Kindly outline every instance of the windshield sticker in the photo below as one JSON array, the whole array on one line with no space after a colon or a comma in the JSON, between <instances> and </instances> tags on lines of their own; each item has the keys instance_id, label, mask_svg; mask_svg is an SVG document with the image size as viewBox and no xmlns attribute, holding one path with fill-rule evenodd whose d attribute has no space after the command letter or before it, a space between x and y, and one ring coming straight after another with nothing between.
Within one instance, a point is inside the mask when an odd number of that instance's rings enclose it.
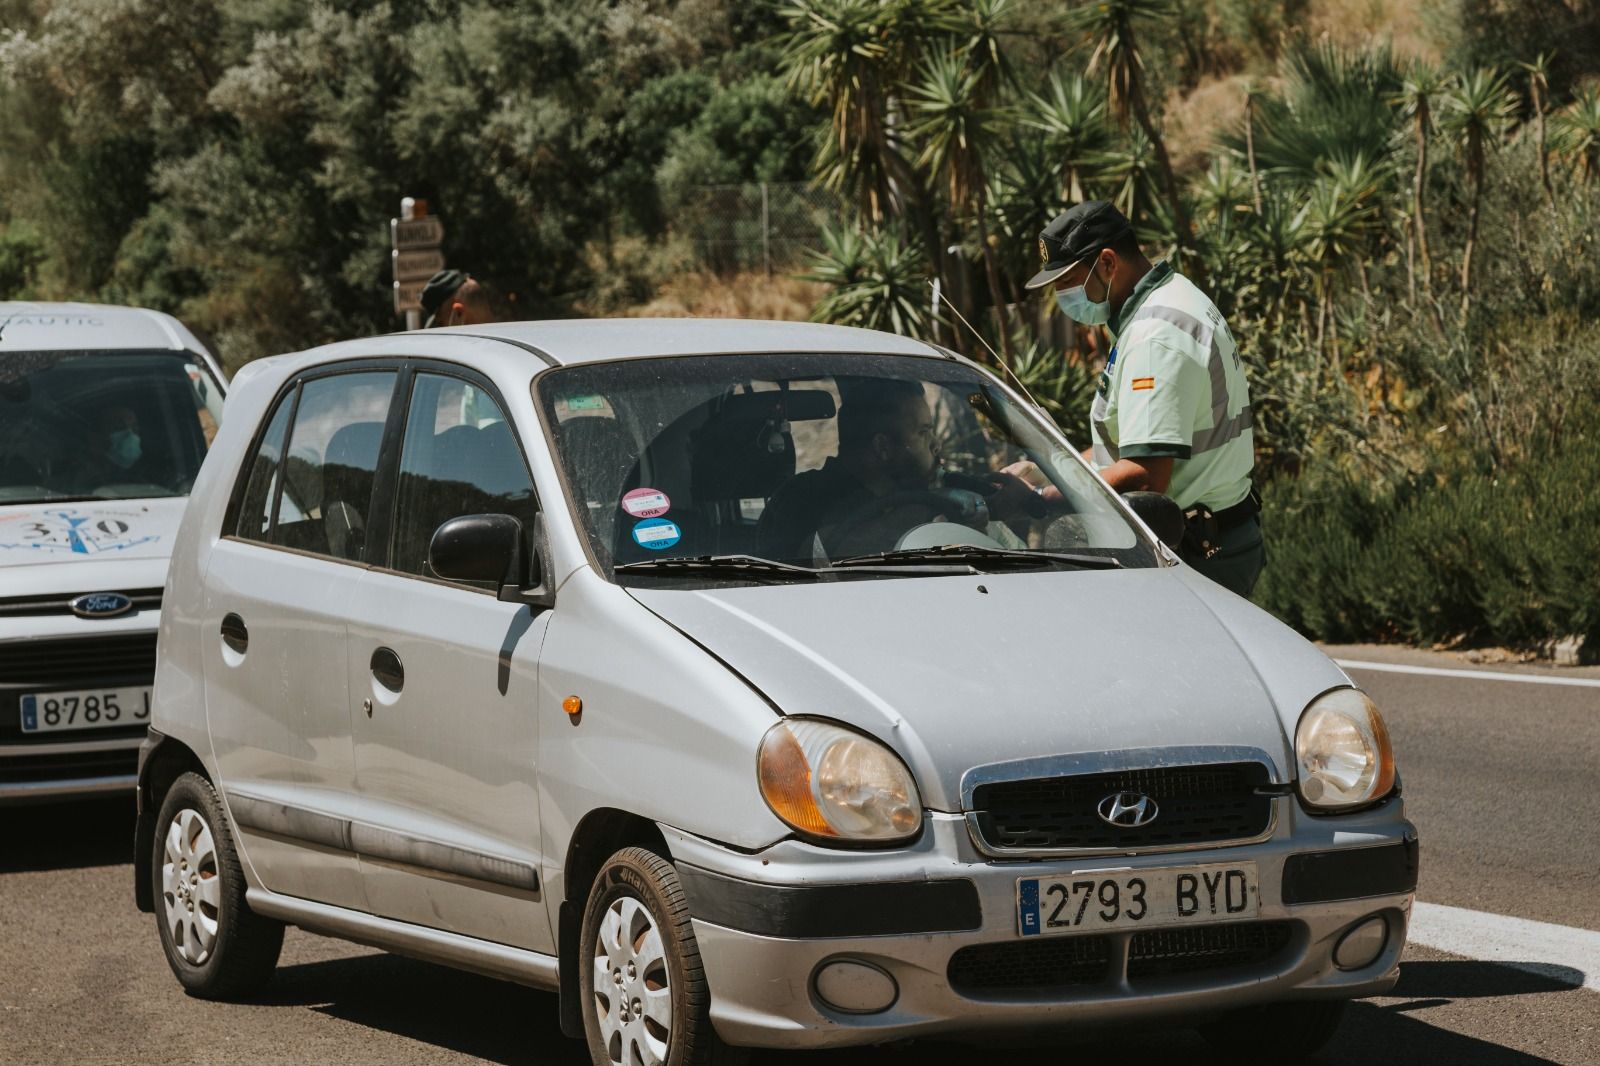
<instances>
[{"instance_id":1,"label":"windshield sticker","mask_svg":"<svg viewBox=\"0 0 1600 1066\"><path fill-rule=\"evenodd\" d=\"M142 511L126 511L87 513L75 508L11 515L0 517L0 550L40 551L50 553L90 555L119 551L160 540L160 534L140 535L137 530L138 523L147 517Z\"/></svg>"},{"instance_id":2,"label":"windshield sticker","mask_svg":"<svg viewBox=\"0 0 1600 1066\"><path fill-rule=\"evenodd\" d=\"M653 518L638 523L632 530L632 538L639 546L649 550L662 550L676 545L681 539L681 529L669 519Z\"/></svg>"},{"instance_id":3,"label":"windshield sticker","mask_svg":"<svg viewBox=\"0 0 1600 1066\"><path fill-rule=\"evenodd\" d=\"M652 518L665 514L670 508L670 498L658 489L647 487L642 487L630 491L623 496L621 503L622 508L630 515L637 518Z\"/></svg>"},{"instance_id":4,"label":"windshield sticker","mask_svg":"<svg viewBox=\"0 0 1600 1066\"><path fill-rule=\"evenodd\" d=\"M568 411L593 410L605 410L606 402L603 397L596 395L575 396L565 399Z\"/></svg>"}]
</instances>

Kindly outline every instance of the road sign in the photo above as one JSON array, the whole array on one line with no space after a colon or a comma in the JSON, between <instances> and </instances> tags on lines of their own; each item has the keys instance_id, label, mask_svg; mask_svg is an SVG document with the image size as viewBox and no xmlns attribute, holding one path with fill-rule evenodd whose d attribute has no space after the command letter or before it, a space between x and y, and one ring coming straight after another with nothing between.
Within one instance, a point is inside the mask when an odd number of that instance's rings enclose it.
<instances>
[{"instance_id":1,"label":"road sign","mask_svg":"<svg viewBox=\"0 0 1600 1066\"><path fill-rule=\"evenodd\" d=\"M420 298L427 279L420 280L398 281L393 282L394 309L396 314L403 314L409 312L420 312L421 308Z\"/></svg>"},{"instance_id":2,"label":"road sign","mask_svg":"<svg viewBox=\"0 0 1600 1066\"><path fill-rule=\"evenodd\" d=\"M426 216L421 218L405 219L391 219L391 233L394 248L402 251L416 249L436 247L442 243L444 228L439 218L435 216Z\"/></svg>"},{"instance_id":3,"label":"road sign","mask_svg":"<svg viewBox=\"0 0 1600 1066\"><path fill-rule=\"evenodd\" d=\"M445 267L445 260L442 252L435 248L429 249L395 250L391 253L394 280L401 282L426 280Z\"/></svg>"}]
</instances>

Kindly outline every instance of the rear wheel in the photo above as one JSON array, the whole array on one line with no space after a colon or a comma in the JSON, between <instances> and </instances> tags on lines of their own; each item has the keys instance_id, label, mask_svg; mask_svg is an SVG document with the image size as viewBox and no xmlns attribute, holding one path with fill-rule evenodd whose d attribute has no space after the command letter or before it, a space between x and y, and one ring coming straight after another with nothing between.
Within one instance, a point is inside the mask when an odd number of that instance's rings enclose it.
<instances>
[{"instance_id":1,"label":"rear wheel","mask_svg":"<svg viewBox=\"0 0 1600 1066\"><path fill-rule=\"evenodd\" d=\"M166 795L157 821L152 869L157 924L162 946L174 974L189 993L200 998L227 999L250 994L269 980L281 950L284 925L252 913L245 902L245 882L230 830L214 787L203 776L190 772L178 777Z\"/></svg>"},{"instance_id":2,"label":"rear wheel","mask_svg":"<svg viewBox=\"0 0 1600 1066\"><path fill-rule=\"evenodd\" d=\"M1290 1064L1309 1058L1328 1043L1341 1021L1347 1005L1345 1001L1310 1001L1271 1004L1234 1011L1201 1028L1200 1032L1214 1048L1227 1054L1232 1061Z\"/></svg>"},{"instance_id":3,"label":"rear wheel","mask_svg":"<svg viewBox=\"0 0 1600 1066\"><path fill-rule=\"evenodd\" d=\"M585 909L580 940L579 981L585 1031L593 1062L600 1066L727 1066L744 1060L744 1053L728 1047L716 1036L709 1019L710 996L692 929L686 899L672 863L643 848L626 848L608 858L595 879Z\"/></svg>"}]
</instances>

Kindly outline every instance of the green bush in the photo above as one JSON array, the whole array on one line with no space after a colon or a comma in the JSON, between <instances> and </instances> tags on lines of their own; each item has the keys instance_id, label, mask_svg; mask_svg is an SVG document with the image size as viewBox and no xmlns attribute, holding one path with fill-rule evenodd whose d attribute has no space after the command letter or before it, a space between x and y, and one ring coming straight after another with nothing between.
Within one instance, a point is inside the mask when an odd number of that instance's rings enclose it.
<instances>
[{"instance_id":1,"label":"green bush","mask_svg":"<svg viewBox=\"0 0 1600 1066\"><path fill-rule=\"evenodd\" d=\"M1308 635L1331 641L1401 639L1410 641L1528 644L1567 634L1582 634L1591 648L1600 643L1600 491L1590 475L1600 468L1600 431L1590 428L1549 444L1507 473L1475 468L1449 477L1433 473L1399 487L1365 484L1344 470L1273 483L1267 492L1268 565L1259 587L1257 601ZM1597 426L1600 412L1590 411L1580 424Z\"/></svg>"}]
</instances>

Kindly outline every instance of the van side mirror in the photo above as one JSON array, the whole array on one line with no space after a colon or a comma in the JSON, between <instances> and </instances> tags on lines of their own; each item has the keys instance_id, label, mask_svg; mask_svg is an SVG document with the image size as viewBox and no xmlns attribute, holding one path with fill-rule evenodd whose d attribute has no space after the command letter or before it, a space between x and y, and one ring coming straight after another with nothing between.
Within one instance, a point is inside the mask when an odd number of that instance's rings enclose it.
<instances>
[{"instance_id":1,"label":"van side mirror","mask_svg":"<svg viewBox=\"0 0 1600 1066\"><path fill-rule=\"evenodd\" d=\"M1123 493L1123 498L1130 508L1157 536L1168 547L1174 551L1178 551L1186 533L1187 523L1183 512L1171 498L1161 493L1145 491Z\"/></svg>"},{"instance_id":2,"label":"van side mirror","mask_svg":"<svg viewBox=\"0 0 1600 1066\"><path fill-rule=\"evenodd\" d=\"M554 605L554 593L546 588L547 554L541 516L536 517L530 553L525 550L526 539L521 521L507 514L479 514L462 516L448 520L435 531L429 545L429 562L435 573L444 578L465 581L489 581L497 584L497 600L547 608Z\"/></svg>"}]
</instances>

